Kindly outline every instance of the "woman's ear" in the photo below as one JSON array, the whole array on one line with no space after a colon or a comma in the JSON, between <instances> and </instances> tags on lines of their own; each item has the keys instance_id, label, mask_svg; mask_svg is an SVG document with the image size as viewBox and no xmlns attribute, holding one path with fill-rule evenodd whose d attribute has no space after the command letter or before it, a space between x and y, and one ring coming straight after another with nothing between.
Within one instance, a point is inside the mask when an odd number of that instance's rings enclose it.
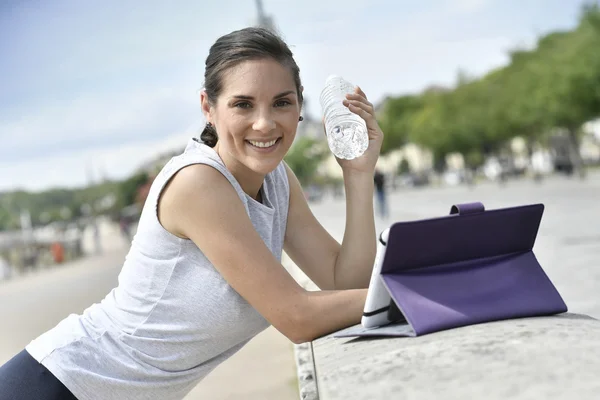
<instances>
[{"instance_id":1,"label":"woman's ear","mask_svg":"<svg viewBox=\"0 0 600 400\"><path fill-rule=\"evenodd\" d=\"M212 107L209 102L207 94L205 90L200 91L200 99L202 112L207 122L213 123L212 118L211 120Z\"/></svg>"},{"instance_id":2,"label":"woman's ear","mask_svg":"<svg viewBox=\"0 0 600 400\"><path fill-rule=\"evenodd\" d=\"M300 111L302 111L304 104L304 97L303 93L304 91L304 87L301 85L299 89L300 90L299 97L303 98L302 99L302 103L300 105Z\"/></svg>"}]
</instances>

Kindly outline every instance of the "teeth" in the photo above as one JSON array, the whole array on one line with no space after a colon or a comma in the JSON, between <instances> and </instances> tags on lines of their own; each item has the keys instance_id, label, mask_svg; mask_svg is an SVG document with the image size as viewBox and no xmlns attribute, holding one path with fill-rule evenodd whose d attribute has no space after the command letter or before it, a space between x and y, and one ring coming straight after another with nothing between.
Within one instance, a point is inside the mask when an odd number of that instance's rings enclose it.
<instances>
[{"instance_id":1,"label":"teeth","mask_svg":"<svg viewBox=\"0 0 600 400\"><path fill-rule=\"evenodd\" d=\"M274 145L276 143L277 139L267 142L263 142L249 141L252 145L257 147L264 148L270 147Z\"/></svg>"}]
</instances>

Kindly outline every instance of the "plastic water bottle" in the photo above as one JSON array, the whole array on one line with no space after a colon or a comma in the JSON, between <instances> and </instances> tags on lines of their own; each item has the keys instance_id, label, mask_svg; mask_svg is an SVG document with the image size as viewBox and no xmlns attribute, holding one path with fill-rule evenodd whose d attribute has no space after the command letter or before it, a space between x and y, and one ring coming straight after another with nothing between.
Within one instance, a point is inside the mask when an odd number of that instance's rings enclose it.
<instances>
[{"instance_id":1,"label":"plastic water bottle","mask_svg":"<svg viewBox=\"0 0 600 400\"><path fill-rule=\"evenodd\" d=\"M347 107L342 104L346 94L350 93L354 93L354 86L339 76L333 75L326 79L325 86L320 95L320 101L324 116L326 133L328 144L330 149L335 156L341 159L353 159L360 156L366 151L369 142L368 137L368 133L365 121L359 116L351 112Z\"/></svg>"}]
</instances>

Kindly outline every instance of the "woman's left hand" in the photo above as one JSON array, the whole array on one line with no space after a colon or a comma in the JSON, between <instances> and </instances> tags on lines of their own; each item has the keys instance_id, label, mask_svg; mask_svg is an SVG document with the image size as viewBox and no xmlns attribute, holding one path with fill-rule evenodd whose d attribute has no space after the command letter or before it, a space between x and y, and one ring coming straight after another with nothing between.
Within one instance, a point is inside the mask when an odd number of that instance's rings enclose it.
<instances>
[{"instance_id":1,"label":"woman's left hand","mask_svg":"<svg viewBox=\"0 0 600 400\"><path fill-rule=\"evenodd\" d=\"M362 118L366 123L369 141L368 147L363 155L351 160L336 158L339 164L345 172L355 171L373 174L375 169L376 164L379 157L383 139L383 133L377 122L373 105L368 100L361 88L357 86L354 93L346 95L346 99L342 102L349 110Z\"/></svg>"}]
</instances>

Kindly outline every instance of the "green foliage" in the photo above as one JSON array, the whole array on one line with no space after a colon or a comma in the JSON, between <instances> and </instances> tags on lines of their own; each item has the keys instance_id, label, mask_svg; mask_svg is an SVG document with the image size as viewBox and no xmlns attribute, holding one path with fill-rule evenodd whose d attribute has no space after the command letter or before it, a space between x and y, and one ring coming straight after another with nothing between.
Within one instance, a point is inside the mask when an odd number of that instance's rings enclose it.
<instances>
[{"instance_id":1,"label":"green foliage","mask_svg":"<svg viewBox=\"0 0 600 400\"><path fill-rule=\"evenodd\" d=\"M478 79L472 79L463 72L459 72L456 86L450 89L426 91L417 96L403 96L387 99L378 118L385 135L383 151L387 152L401 146L409 140L432 150L435 160L442 160L449 152L458 152L464 155L469 165L480 164L486 154L498 152L512 137L522 136L529 141L539 141L553 128L564 128L575 135L583 123L600 116L600 7L594 2L583 7L578 27L570 31L551 33L539 38L536 48L513 50L510 54L510 64L492 71Z\"/></svg>"},{"instance_id":2,"label":"green foliage","mask_svg":"<svg viewBox=\"0 0 600 400\"><path fill-rule=\"evenodd\" d=\"M296 140L296 141L285 157L285 161L292 170L303 185L314 181L316 172L319 165L329 153L326 142L320 141L306 137L303 137Z\"/></svg>"},{"instance_id":3,"label":"green foliage","mask_svg":"<svg viewBox=\"0 0 600 400\"><path fill-rule=\"evenodd\" d=\"M395 98L390 98L385 101L383 105L383 109L378 116L378 122L383 132L385 133L381 151L384 154L404 145L408 141L412 118L422 107L424 101L418 96L402 96Z\"/></svg>"},{"instance_id":4,"label":"green foliage","mask_svg":"<svg viewBox=\"0 0 600 400\"><path fill-rule=\"evenodd\" d=\"M139 173L121 182L109 181L83 188L69 189L52 189L34 193L21 190L10 192L0 193L0 231L20 229L20 213L27 210L31 216L32 224L37 225L44 224L55 221L63 221L68 214L68 219L75 219L83 215L83 205L88 205L90 212L96 214L101 212L112 214L121 208L133 203L135 199L135 191L146 179L146 173ZM101 209L99 203L104 197L115 195L117 200L110 209Z\"/></svg>"},{"instance_id":5,"label":"green foliage","mask_svg":"<svg viewBox=\"0 0 600 400\"><path fill-rule=\"evenodd\" d=\"M139 172L120 183L118 191L117 204L119 209L135 203L138 190L141 186L148 182L149 176L144 172Z\"/></svg>"}]
</instances>

